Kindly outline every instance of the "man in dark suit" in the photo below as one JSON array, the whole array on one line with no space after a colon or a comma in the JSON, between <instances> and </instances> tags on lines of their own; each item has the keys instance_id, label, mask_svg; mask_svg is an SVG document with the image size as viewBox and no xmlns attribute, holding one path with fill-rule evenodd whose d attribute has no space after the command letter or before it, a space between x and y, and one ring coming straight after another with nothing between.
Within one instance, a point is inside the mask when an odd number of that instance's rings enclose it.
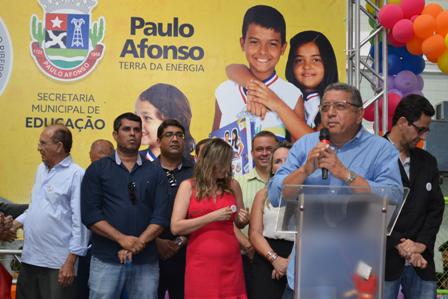
<instances>
[{"instance_id":1,"label":"man in dark suit","mask_svg":"<svg viewBox=\"0 0 448 299\"><path fill-rule=\"evenodd\" d=\"M436 298L436 280L434 260L434 244L442 219L444 208L444 200L439 184L439 173L436 159L426 151L416 147L419 142L425 139L430 127L431 119L435 112L433 107L427 99L419 95L408 95L402 99L395 111L392 122L393 127L385 137L396 146L400 153L399 164L403 185L411 189L391 236L387 238L386 265L386 280L384 290L384 299L396 299L400 285L404 294L407 299Z\"/></svg>"}]
</instances>

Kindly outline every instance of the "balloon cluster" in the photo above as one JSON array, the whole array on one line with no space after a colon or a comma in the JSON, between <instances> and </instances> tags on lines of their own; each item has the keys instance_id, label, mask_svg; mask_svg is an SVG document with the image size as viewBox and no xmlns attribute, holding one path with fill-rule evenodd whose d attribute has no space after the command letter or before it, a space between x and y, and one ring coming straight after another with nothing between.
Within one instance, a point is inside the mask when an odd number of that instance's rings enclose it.
<instances>
[{"instance_id":1,"label":"balloon cluster","mask_svg":"<svg viewBox=\"0 0 448 299\"><path fill-rule=\"evenodd\" d=\"M378 22L388 30L387 36L388 46L388 85L388 123L390 128L394 111L403 96L410 94L422 94L423 80L420 75L425 67L424 54L430 62L436 62L442 72L448 74L448 10L444 10L439 4L431 3L425 5L425 0L394 0L388 2L389 4L382 6L378 14ZM374 104L365 109L365 120L374 121ZM379 99L379 110L380 122L382 122L382 99ZM380 61L382 54L382 47L380 43ZM372 45L370 56L374 56ZM372 10L371 6L367 8L368 12Z\"/></svg>"},{"instance_id":2,"label":"balloon cluster","mask_svg":"<svg viewBox=\"0 0 448 299\"><path fill-rule=\"evenodd\" d=\"M442 72L448 74L448 10L444 10L443 7L436 3L425 4L425 0L401 0L399 4L388 4L383 6L380 10L378 16L379 23L388 30L388 41L392 46L399 47L405 47L412 55L420 55L424 54L429 61L436 63Z\"/></svg>"},{"instance_id":3,"label":"balloon cluster","mask_svg":"<svg viewBox=\"0 0 448 299\"><path fill-rule=\"evenodd\" d=\"M400 101L402 97L411 94L417 94L422 95L423 84L424 85L422 77L409 70L402 70L396 76L389 75L387 79L388 93L388 129L391 130L392 119L394 112ZM365 108L364 118L369 121L374 121L374 103ZM380 97L379 104L379 118L380 124L382 121L382 111L383 101Z\"/></svg>"},{"instance_id":4,"label":"balloon cluster","mask_svg":"<svg viewBox=\"0 0 448 299\"><path fill-rule=\"evenodd\" d=\"M406 47L395 47L391 45L388 45L388 75L387 79L388 99L388 129L390 130L394 111L403 96L410 94L418 94L423 95L422 92L424 85L424 81L420 74L422 73L425 67L425 62L422 55L414 55L409 52ZM374 121L374 103L365 108L364 118L369 121ZM382 123L382 111L383 101L380 97L379 104L379 122ZM382 46L380 42L379 49L380 60L382 55ZM373 46L372 45L369 55L374 56ZM382 72L382 68L380 64L380 72Z\"/></svg>"}]
</instances>

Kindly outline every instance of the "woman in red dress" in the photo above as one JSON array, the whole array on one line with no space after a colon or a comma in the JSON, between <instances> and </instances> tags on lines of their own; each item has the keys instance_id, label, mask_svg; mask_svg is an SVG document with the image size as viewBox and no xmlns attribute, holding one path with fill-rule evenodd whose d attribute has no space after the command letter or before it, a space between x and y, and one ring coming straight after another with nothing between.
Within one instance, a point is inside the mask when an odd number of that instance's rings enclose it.
<instances>
[{"instance_id":1,"label":"woman in red dress","mask_svg":"<svg viewBox=\"0 0 448 299\"><path fill-rule=\"evenodd\" d=\"M233 150L226 142L220 139L212 139L201 151L200 156L195 168L193 178L182 182L176 195L171 222L171 229L174 235L189 235L187 248L185 282L185 299L247 299L239 244L234 233L234 224L241 229L248 223L249 218L248 211L244 209L241 189L238 183L232 179L231 165Z\"/></svg>"}]
</instances>

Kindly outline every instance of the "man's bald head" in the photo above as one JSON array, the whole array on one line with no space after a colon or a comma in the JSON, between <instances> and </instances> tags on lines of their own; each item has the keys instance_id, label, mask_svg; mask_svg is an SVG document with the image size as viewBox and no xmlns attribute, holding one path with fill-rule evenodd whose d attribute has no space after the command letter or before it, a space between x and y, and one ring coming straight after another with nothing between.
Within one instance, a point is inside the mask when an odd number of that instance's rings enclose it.
<instances>
[{"instance_id":1,"label":"man's bald head","mask_svg":"<svg viewBox=\"0 0 448 299\"><path fill-rule=\"evenodd\" d=\"M114 150L113 144L109 141L104 139L98 139L92 143L90 150L90 156L91 162L93 162L107 156L110 156Z\"/></svg>"}]
</instances>

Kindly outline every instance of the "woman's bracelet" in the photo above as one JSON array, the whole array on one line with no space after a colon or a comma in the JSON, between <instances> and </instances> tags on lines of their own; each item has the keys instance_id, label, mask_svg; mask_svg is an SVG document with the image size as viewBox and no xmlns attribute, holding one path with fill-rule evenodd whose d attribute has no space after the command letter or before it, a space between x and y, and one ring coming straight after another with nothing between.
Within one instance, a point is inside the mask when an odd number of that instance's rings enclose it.
<instances>
[{"instance_id":1,"label":"woman's bracelet","mask_svg":"<svg viewBox=\"0 0 448 299\"><path fill-rule=\"evenodd\" d=\"M278 258L278 254L277 253L272 251L268 251L265 257L272 263L273 262Z\"/></svg>"}]
</instances>

